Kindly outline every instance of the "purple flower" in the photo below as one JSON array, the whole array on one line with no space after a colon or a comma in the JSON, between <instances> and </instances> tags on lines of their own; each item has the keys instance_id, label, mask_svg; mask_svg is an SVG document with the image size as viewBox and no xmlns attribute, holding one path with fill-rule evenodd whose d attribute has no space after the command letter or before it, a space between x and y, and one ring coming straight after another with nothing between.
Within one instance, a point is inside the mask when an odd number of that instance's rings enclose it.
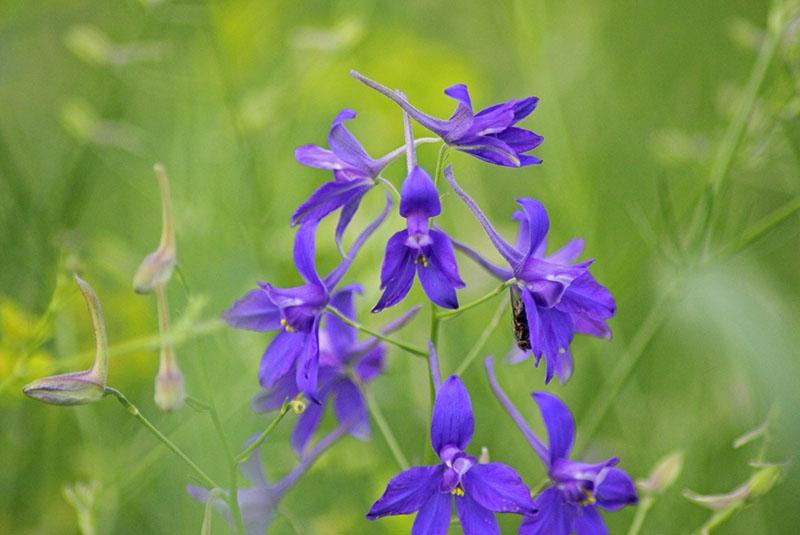
<instances>
[{"instance_id":1,"label":"purple flower","mask_svg":"<svg viewBox=\"0 0 800 535\"><path fill-rule=\"evenodd\" d=\"M367 519L374 520L385 516L417 513L412 529L412 535L445 535L450 523L453 501L465 535L487 535L500 533L497 521L493 513L501 512L533 515L535 509L529 490L512 468L500 463L479 464L475 458L463 452L473 435L474 423L469 394L459 378L453 375L439 387L433 411L431 434L432 446L442 462L438 465L410 468L400 473L389 482L383 496L375 502L367 515Z\"/></svg>"},{"instance_id":2,"label":"purple flower","mask_svg":"<svg viewBox=\"0 0 800 535\"><path fill-rule=\"evenodd\" d=\"M312 221L300 227L296 234L294 246L294 262L305 284L290 288L279 288L263 283L235 303L223 315L224 320L234 328L263 332L280 330L267 348L262 358L259 370L259 379L262 386L269 389L275 386L279 380L294 370L296 387L315 401L317 394L319 359L319 326L324 309L330 302L330 295L341 280L361 246L385 219L394 204L389 195L383 211L361 234L354 243L348 256L329 274L323 279L318 275L315 264L315 241L317 222Z\"/></svg>"},{"instance_id":3,"label":"purple flower","mask_svg":"<svg viewBox=\"0 0 800 535\"><path fill-rule=\"evenodd\" d=\"M429 219L441 214L441 205L437 189L429 175L416 164L411 142L410 123L406 114L406 131L409 172L402 186L399 212L406 220L407 228L394 234L388 241L381 271L381 288L384 292L372 311L377 312L400 302L410 291L416 273L427 296L436 304L445 308L453 309L459 307L455 289L465 287L460 277L450 238L443 231L430 229Z\"/></svg>"},{"instance_id":4,"label":"purple flower","mask_svg":"<svg viewBox=\"0 0 800 535\"><path fill-rule=\"evenodd\" d=\"M605 322L614 315L616 308L614 299L608 290L599 284L588 271L592 260L576 264L571 263L583 252L584 241L577 238L549 256L545 254L549 220L545 207L537 200L524 198L517 201L523 210L515 212L514 217L520 225L517 243L512 247L496 231L477 205L455 181L450 165L444 171L447 180L472 211L483 227L495 247L507 262L510 268L495 265L464 244L455 242L455 246L501 280L515 279L515 284L510 287L517 343L520 350L533 352L537 367L543 354L547 363L546 384L556 375L563 384L572 374L572 360L569 348L575 332L609 339L612 333Z\"/></svg>"},{"instance_id":5,"label":"purple flower","mask_svg":"<svg viewBox=\"0 0 800 535\"><path fill-rule=\"evenodd\" d=\"M493 391L509 413L547 469L552 485L545 489L536 499L537 513L527 516L519 530L520 535L568 535L576 532L581 535L603 535L609 533L597 508L613 511L638 503L638 499L633 481L627 473L615 467L619 459L614 457L598 464L590 464L572 461L568 458L573 445L575 430L575 422L566 405L554 395L542 391L531 394L539 407L548 435L548 448L538 439L498 384L493 369L493 363L491 357L485 361L487 372Z\"/></svg>"},{"instance_id":6,"label":"purple flower","mask_svg":"<svg viewBox=\"0 0 800 535\"><path fill-rule=\"evenodd\" d=\"M357 113L345 108L335 118L329 131L327 149L314 145L305 145L295 149L295 158L303 165L333 171L334 180L324 184L313 193L294 213L291 220L292 226L312 221L318 221L337 209L342 209L335 233L336 244L340 247L342 237L359 206L364 195L376 184L375 179L387 165L403 153L404 146L377 160L370 157L362 146L344 126L345 121L355 118Z\"/></svg>"},{"instance_id":7,"label":"purple flower","mask_svg":"<svg viewBox=\"0 0 800 535\"><path fill-rule=\"evenodd\" d=\"M391 99L396 103L420 124L439 135L448 145L488 162L502 166L517 167L542 163L539 158L524 153L533 150L542 143L543 138L536 133L514 126L533 112L538 102L538 97L529 97L517 100L512 100L483 109L477 113L473 112L470 96L466 85L461 84L453 85L445 90L445 94L457 101L457 108L449 120L443 120L425 114L409 103L403 95L367 78L355 71L351 71L352 76Z\"/></svg>"},{"instance_id":8,"label":"purple flower","mask_svg":"<svg viewBox=\"0 0 800 535\"><path fill-rule=\"evenodd\" d=\"M328 400L332 399L335 416L341 425L347 425L352 435L360 439L367 439L370 435L367 405L360 385L367 385L384 371L386 348L374 337L359 343L356 330L332 314L324 314L319 336L319 348L320 360L318 397L320 404L309 404L298 420L294 430L291 443L297 453L302 454L312 436L318 429ZM260 412L278 410L286 399L294 398L300 392L290 372L271 389L254 399L254 408ZM361 293L361 288L355 284L339 290L330 298L330 305L350 319L355 319L354 294ZM420 308L416 307L382 329L382 334L388 334L402 327L415 316Z\"/></svg>"},{"instance_id":9,"label":"purple flower","mask_svg":"<svg viewBox=\"0 0 800 535\"><path fill-rule=\"evenodd\" d=\"M318 442L313 449L292 471L275 484L270 484L266 479L260 457L260 450L254 451L246 462L241 465L242 473L253 486L249 488L239 488L237 495L239 507L247 535L263 535L274 517L280 501L286 493L325 451L343 436L347 430L344 426L340 426ZM209 499L213 500L212 506L233 526L230 509L227 499L227 491L221 491L213 496L206 488L189 485L186 490L192 498L202 503L207 503Z\"/></svg>"}]
</instances>

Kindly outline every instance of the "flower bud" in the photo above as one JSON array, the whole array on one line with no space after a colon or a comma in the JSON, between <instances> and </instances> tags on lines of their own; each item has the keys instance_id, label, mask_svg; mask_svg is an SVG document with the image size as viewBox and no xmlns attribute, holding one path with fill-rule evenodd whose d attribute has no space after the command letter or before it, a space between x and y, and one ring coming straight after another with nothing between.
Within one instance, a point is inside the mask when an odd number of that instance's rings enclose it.
<instances>
[{"instance_id":1,"label":"flower bud","mask_svg":"<svg viewBox=\"0 0 800 535\"><path fill-rule=\"evenodd\" d=\"M176 364L167 369L159 371L155 379L155 391L154 400L156 404L161 410L168 411L173 411L182 408L185 402L185 392L183 376Z\"/></svg>"},{"instance_id":2,"label":"flower bud","mask_svg":"<svg viewBox=\"0 0 800 535\"><path fill-rule=\"evenodd\" d=\"M95 361L89 370L41 378L23 387L23 393L31 398L55 405L75 405L92 403L101 399L105 394L108 360L108 346L106 332L99 301L90 286L76 275L75 280L78 285L85 300L92 320L96 347Z\"/></svg>"},{"instance_id":3,"label":"flower bud","mask_svg":"<svg viewBox=\"0 0 800 535\"><path fill-rule=\"evenodd\" d=\"M749 490L747 498L749 502L757 499L769 492L772 488L779 480L782 474L781 467L777 465L767 465L752 476L748 482L748 488Z\"/></svg>"},{"instance_id":4,"label":"flower bud","mask_svg":"<svg viewBox=\"0 0 800 535\"><path fill-rule=\"evenodd\" d=\"M649 493L661 493L673 484L677 479L681 473L683 462L683 452L673 452L660 459L649 475L647 479L638 483L639 488L644 492Z\"/></svg>"},{"instance_id":5,"label":"flower bud","mask_svg":"<svg viewBox=\"0 0 800 535\"><path fill-rule=\"evenodd\" d=\"M484 446L484 447L481 448L481 453L478 460L479 464L486 464L490 463L490 457L488 448Z\"/></svg>"},{"instance_id":6,"label":"flower bud","mask_svg":"<svg viewBox=\"0 0 800 535\"><path fill-rule=\"evenodd\" d=\"M304 395L301 391L293 400L289 400L288 404L291 409L295 414L299 415L306 411L307 403Z\"/></svg>"},{"instance_id":7,"label":"flower bud","mask_svg":"<svg viewBox=\"0 0 800 535\"><path fill-rule=\"evenodd\" d=\"M158 180L161 193L163 222L161 239L158 249L145 257L134 276L133 283L134 291L141 294L153 292L157 287L166 285L172 275L176 262L176 252L174 230L168 181L165 169L162 164L155 164L154 170Z\"/></svg>"}]
</instances>

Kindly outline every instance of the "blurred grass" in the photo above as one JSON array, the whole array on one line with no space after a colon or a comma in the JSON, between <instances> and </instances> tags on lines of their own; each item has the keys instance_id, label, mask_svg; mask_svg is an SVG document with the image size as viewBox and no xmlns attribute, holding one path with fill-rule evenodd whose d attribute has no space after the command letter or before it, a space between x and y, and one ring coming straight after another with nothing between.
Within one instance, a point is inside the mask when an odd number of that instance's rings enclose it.
<instances>
[{"instance_id":1,"label":"blurred grass","mask_svg":"<svg viewBox=\"0 0 800 535\"><path fill-rule=\"evenodd\" d=\"M760 423L773 403L782 408L768 459L782 461L796 454L800 428L797 393L800 293L797 215L735 257L698 270L670 248L670 235L682 240L709 173L711 160L753 63L769 3L759 2L465 2L457 11L445 3L341 2L115 2L6 0L0 9L0 383L13 371L54 293L59 268L80 266L103 302L112 345L156 331L155 303L130 291L131 276L141 258L156 246L160 225L158 191L150 169L154 161L164 161L172 179L180 261L190 292L175 283L169 289L174 316L184 313L190 294L207 298L205 317L214 317L257 280L294 284L289 213L327 176L294 163L294 146L323 142L331 117L344 106L360 112L351 128L374 156L403 143L398 110L346 76L351 67L404 91L423 109L444 116L452 109L440 90L455 82L467 82L477 105L535 93L542 103L527 124L545 137L539 169L496 169L459 154L452 156L459 179L509 236L514 198L527 195L542 199L550 210L552 248L574 236L586 237L594 273L619 299L612 343L580 337L573 343L577 374L567 386L549 388L564 398L581 421L602 395L604 380L663 289L679 279L678 299L588 449L593 458L615 453L634 477L644 477L659 458L676 448L686 451L686 466L679 482L653 506L643 533L685 533L701 525L707 513L679 496L682 487L710 494L730 490L748 478L752 449L732 450L732 439ZM99 480L99 525L104 533L183 533L198 531L204 509L183 492L190 475L112 402L66 410L23 400L18 388L49 364L90 349L89 329L77 292L65 288L47 339L0 399L0 533L77 533L77 520L60 489L77 481ZM722 196L724 217L713 239L719 246L799 194L797 126L798 50L795 34L770 70ZM369 444L345 439L288 495L284 508L307 533L397 533L411 525L408 517L367 523L362 516L396 470L388 450L378 435ZM232 444L241 444L268 421L248 409L265 336L225 330L187 343L178 349L190 393L217 400ZM217 479L225 479L222 452L207 418L188 409L172 415L158 414L151 400L156 353L138 351L113 358L109 378ZM375 384L375 393L411 461L421 459L428 415L426 370L420 361L392 351L388 373ZM478 420L474 447L489 446L492 457L516 466L532 486L544 472L489 392L479 364L465 373ZM791 533L800 522L795 500L800 484L790 471L789 479L720 529L720 534ZM489 304L443 326L443 370L454 370L495 308ZM401 223L395 218L383 227L347 276L367 288L359 307L370 326L385 320L365 315L378 296L377 277L384 239ZM498 368L500 380L535 426L539 418L526 392L542 388L543 371L523 366ZM458 199L446 193L441 225L489 252L491 247ZM287 424L264 447L267 472L275 478L292 466ZM463 260L464 302L494 287L475 267ZM500 358L510 347L504 321L485 349ZM626 531L634 511L606 515L612 534ZM361 226L380 209L381 195L370 195L354 226ZM330 267L337 259L332 241L319 240L319 264ZM422 345L428 330L422 317L403 335ZM419 159L432 170L437 148L423 147ZM279 517L272 532L293 533L288 521ZM213 379L214 392L205 392L204 366ZM404 171L397 165L387 175L399 181ZM660 216L666 200L674 219ZM423 300L417 288L409 302Z\"/></svg>"}]
</instances>

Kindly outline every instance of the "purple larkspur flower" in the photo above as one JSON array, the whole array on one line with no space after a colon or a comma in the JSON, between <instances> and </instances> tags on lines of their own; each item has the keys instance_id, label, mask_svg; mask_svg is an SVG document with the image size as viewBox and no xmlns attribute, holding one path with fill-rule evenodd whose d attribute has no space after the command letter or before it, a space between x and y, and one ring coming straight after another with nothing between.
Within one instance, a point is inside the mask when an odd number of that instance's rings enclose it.
<instances>
[{"instance_id":1,"label":"purple larkspur flower","mask_svg":"<svg viewBox=\"0 0 800 535\"><path fill-rule=\"evenodd\" d=\"M334 413L341 425L347 425L352 435L360 439L367 439L370 435L367 405L361 387L370 383L384 371L386 348L376 337L358 342L356 329L346 324L333 314L325 313L319 335L320 360L318 397L320 404L309 404L298 419L291 440L292 446L298 454L302 454L313 435L319 427L327 401L332 400ZM300 393L292 374L288 373L269 390L256 397L253 407L260 412L278 410L286 399L292 399ZM354 294L362 292L360 286L350 285L336 292L330 299L330 305L349 318L355 320ZM401 328L415 316L420 307L415 307L380 330L382 334L388 334Z\"/></svg>"},{"instance_id":2,"label":"purple larkspur flower","mask_svg":"<svg viewBox=\"0 0 800 535\"><path fill-rule=\"evenodd\" d=\"M519 233L516 245L512 246L500 236L474 201L457 183L452 173L452 169L449 165L444 172L449 183L471 210L483 227L492 243L510 267L497 266L464 244L454 241L455 246L500 280L514 280L514 284L510 287L519 349L534 356L537 367L543 354L547 365L545 383L549 382L555 374L562 383L569 379L573 369L570 346L575 332L609 339L612 333L606 323L616 311L614 298L607 289L599 284L588 271L592 260L575 264L571 263L583 252L584 241L576 238L556 252L546 256L546 237L549 227L549 218L543 205L537 200L524 198L517 201L522 210L515 212L514 217L519 223Z\"/></svg>"},{"instance_id":3,"label":"purple larkspur flower","mask_svg":"<svg viewBox=\"0 0 800 535\"><path fill-rule=\"evenodd\" d=\"M294 263L305 284L290 288L279 288L263 283L236 302L223 315L223 319L234 328L263 332L270 331L280 331L264 351L259 370L259 381L263 388L271 389L283 377L294 369L296 386L310 398L316 401L318 380L319 358L319 326L325 307L329 304L331 294L344 275L363 244L385 219L393 206L392 198L387 194L386 206L381 214L358 236L349 253L326 277L321 278L317 272L315 262L315 244L317 221L311 221L298 229L294 245Z\"/></svg>"},{"instance_id":4,"label":"purple larkspur flower","mask_svg":"<svg viewBox=\"0 0 800 535\"><path fill-rule=\"evenodd\" d=\"M381 273L381 287L383 293L372 311L377 312L400 302L410 291L416 273L426 294L436 305L451 309L459 307L455 289L465 287L459 275L451 240L443 231L430 228L429 220L441 214L441 205L437 189L430 176L416 164L413 146L408 143L411 138L411 126L407 115L404 116L408 151L408 173L400 192L400 215L406 219L406 229L395 233L387 242Z\"/></svg>"},{"instance_id":5,"label":"purple larkspur flower","mask_svg":"<svg viewBox=\"0 0 800 535\"><path fill-rule=\"evenodd\" d=\"M248 460L240 465L245 478L254 486L238 489L237 499L242 519L247 535L263 535L274 517L280 502L284 496L307 471L319 457L348 431L344 426L339 426L319 441L294 469L276 483L269 483L265 476L259 450L253 451ZM202 503L207 503L209 499L213 500L212 505L216 511L223 515L228 524L233 526L229 504L227 498L227 491L217 490L218 494L212 495L208 489L189 484L187 491L192 498Z\"/></svg>"},{"instance_id":6,"label":"purple larkspur flower","mask_svg":"<svg viewBox=\"0 0 800 535\"><path fill-rule=\"evenodd\" d=\"M367 515L370 521L386 516L417 513L412 529L412 535L443 535L447 533L451 518L453 502L464 533L468 535L488 535L501 533L494 513L534 514L535 509L529 490L513 469L501 463L480 463L464 451L473 435L474 421L469 394L458 376L453 375L438 387L431 425L431 443L442 463L433 466L413 467L400 473L389 482L383 496L375 502Z\"/></svg>"},{"instance_id":7,"label":"purple larkspur flower","mask_svg":"<svg viewBox=\"0 0 800 535\"><path fill-rule=\"evenodd\" d=\"M458 150L468 153L484 161L502 166L517 167L542 163L539 158L524 153L531 151L542 143L543 138L534 132L514 126L533 112L538 102L538 98L533 96L516 100L512 100L486 108L476 113L473 112L471 100L466 84L459 84L446 88L445 94L457 101L457 108L449 119L445 120L433 117L424 113L409 103L403 95L368 78L355 71L351 71L351 75L368 86L378 91L396 103L417 122L440 136L444 142Z\"/></svg>"},{"instance_id":8,"label":"purple larkspur flower","mask_svg":"<svg viewBox=\"0 0 800 535\"><path fill-rule=\"evenodd\" d=\"M519 528L520 535L567 535L574 533L581 535L607 535L608 531L598 510L615 511L638 502L634 483L627 473L615 467L619 460L616 456L600 463L593 464L571 461L569 457L574 442L575 424L573 417L566 405L554 395L543 392L535 392L531 394L538 406L548 434L548 446L544 445L532 431L525 420L500 387L495 376L491 356L485 362L487 374L494 393L509 413L547 469L551 484L535 498L538 512L527 516Z\"/></svg>"}]
</instances>

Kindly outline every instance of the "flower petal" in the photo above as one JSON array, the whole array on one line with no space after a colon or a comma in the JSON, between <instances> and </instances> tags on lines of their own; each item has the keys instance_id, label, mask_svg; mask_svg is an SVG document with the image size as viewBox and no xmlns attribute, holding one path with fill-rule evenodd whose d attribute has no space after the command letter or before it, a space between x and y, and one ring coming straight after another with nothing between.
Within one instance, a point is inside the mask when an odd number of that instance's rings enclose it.
<instances>
[{"instance_id":1,"label":"flower petal","mask_svg":"<svg viewBox=\"0 0 800 535\"><path fill-rule=\"evenodd\" d=\"M583 239L573 239L560 249L551 255L547 256L546 260L552 263L559 264L568 264L574 262L583 252L585 243Z\"/></svg>"},{"instance_id":2,"label":"flower petal","mask_svg":"<svg viewBox=\"0 0 800 535\"><path fill-rule=\"evenodd\" d=\"M412 526L411 535L446 535L449 527L452 511L452 496L448 493L442 493L436 492L419 511Z\"/></svg>"},{"instance_id":3,"label":"flower petal","mask_svg":"<svg viewBox=\"0 0 800 535\"><path fill-rule=\"evenodd\" d=\"M522 258L522 254L512 248L497 232L475 202L458 184L455 180L452 170L452 165L448 165L444 171L444 175L454 190L468 206L483 227L489 238L495 247L511 266L516 266Z\"/></svg>"},{"instance_id":4,"label":"flower petal","mask_svg":"<svg viewBox=\"0 0 800 535\"><path fill-rule=\"evenodd\" d=\"M317 391L319 360L319 328L320 318L317 316L310 332L306 334L302 349L298 357L297 364L296 375L297 387L309 397L313 400L317 400Z\"/></svg>"},{"instance_id":5,"label":"flower petal","mask_svg":"<svg viewBox=\"0 0 800 535\"><path fill-rule=\"evenodd\" d=\"M357 334L356 329L346 324L340 319L333 314L329 313L325 315L325 331L329 338L334 351L337 357L342 358L350 351L357 338ZM349 319L354 320L355 316L354 295L363 293L363 288L359 285L348 285L335 293L330 298L329 305L337 310Z\"/></svg>"},{"instance_id":6,"label":"flower petal","mask_svg":"<svg viewBox=\"0 0 800 535\"><path fill-rule=\"evenodd\" d=\"M445 446L454 446L463 451L472 437L474 430L474 418L469 393L457 375L453 375L444 382L438 390L433 410L431 425L431 440L434 451L439 454Z\"/></svg>"},{"instance_id":7,"label":"flower petal","mask_svg":"<svg viewBox=\"0 0 800 535\"><path fill-rule=\"evenodd\" d=\"M293 253L295 266L302 277L310 284L321 285L322 282L316 270L315 259L315 242L317 226L317 221L311 220L299 228L295 236L294 248Z\"/></svg>"},{"instance_id":8,"label":"flower petal","mask_svg":"<svg viewBox=\"0 0 800 535\"><path fill-rule=\"evenodd\" d=\"M441 212L441 205L438 192L431 177L419 166L415 166L403 182L401 189L401 198L399 212L402 217L407 218L412 215L422 215L428 218L438 216Z\"/></svg>"},{"instance_id":9,"label":"flower petal","mask_svg":"<svg viewBox=\"0 0 800 535\"><path fill-rule=\"evenodd\" d=\"M291 445L296 454L301 457L313 435L319 427L324 411L324 404L308 403L305 410L299 415L291 437Z\"/></svg>"},{"instance_id":10,"label":"flower petal","mask_svg":"<svg viewBox=\"0 0 800 535\"><path fill-rule=\"evenodd\" d=\"M343 124L345 122L356 117L356 113L348 109L344 109L335 118L330 129L328 139L328 145L335 155L344 162L358 169L369 170L375 161L367 154L362 146L352 135Z\"/></svg>"},{"instance_id":11,"label":"flower petal","mask_svg":"<svg viewBox=\"0 0 800 535\"><path fill-rule=\"evenodd\" d=\"M365 190L362 194L353 197L345 203L341 210L335 231L335 241L337 248L342 256L345 256L341 243L346 230L356 213L359 207L364 195L369 190Z\"/></svg>"},{"instance_id":12,"label":"flower petal","mask_svg":"<svg viewBox=\"0 0 800 535\"><path fill-rule=\"evenodd\" d=\"M595 491L595 497L599 505L605 509L611 511L615 511L620 509L627 505L637 504L638 500L635 486L632 480L628 474L622 470L615 468L611 468L605 474L604 478L598 484Z\"/></svg>"},{"instance_id":13,"label":"flower petal","mask_svg":"<svg viewBox=\"0 0 800 535\"><path fill-rule=\"evenodd\" d=\"M454 248L460 251L471 259L492 275L503 281L511 279L513 276L513 272L509 269L498 266L487 259L473 249L462 242L451 238L451 243L453 244Z\"/></svg>"},{"instance_id":14,"label":"flower petal","mask_svg":"<svg viewBox=\"0 0 800 535\"><path fill-rule=\"evenodd\" d=\"M337 418L342 425L350 426L350 433L357 438L362 439L368 439L370 436L370 428L368 418L368 413L366 403L362 394L358 387L350 379L345 379L338 383L334 389L334 410Z\"/></svg>"},{"instance_id":15,"label":"flower petal","mask_svg":"<svg viewBox=\"0 0 800 535\"><path fill-rule=\"evenodd\" d=\"M521 167L521 162L519 156L513 148L500 139L492 136L483 135L464 142L457 146L458 150L468 153L486 162L507 167Z\"/></svg>"},{"instance_id":16,"label":"flower petal","mask_svg":"<svg viewBox=\"0 0 800 535\"><path fill-rule=\"evenodd\" d=\"M405 245L407 237L407 231L400 231L392 236L388 241L381 271L381 287L384 291L377 304L373 307L372 312L378 312L399 302L408 294L413 283L415 270L415 259L412 250Z\"/></svg>"},{"instance_id":17,"label":"flower petal","mask_svg":"<svg viewBox=\"0 0 800 535\"><path fill-rule=\"evenodd\" d=\"M402 472L389 481L384 493L372 506L367 515L368 520L374 520L385 516L394 515L409 514L420 510L432 497L436 493L442 476L443 469L441 465L422 467L413 467Z\"/></svg>"},{"instance_id":18,"label":"flower petal","mask_svg":"<svg viewBox=\"0 0 800 535\"><path fill-rule=\"evenodd\" d=\"M570 535L572 528L572 519L575 513L575 507L564 502L556 488L550 487L542 492L536 499L537 513L527 517L519 527L519 535Z\"/></svg>"},{"instance_id":19,"label":"flower petal","mask_svg":"<svg viewBox=\"0 0 800 535\"><path fill-rule=\"evenodd\" d=\"M592 506L578 508L573 521L573 525L576 535L608 535L608 530L597 508Z\"/></svg>"},{"instance_id":20,"label":"flower petal","mask_svg":"<svg viewBox=\"0 0 800 535\"><path fill-rule=\"evenodd\" d=\"M434 303L444 308L453 309L458 308L458 301L456 295L455 288L463 288L464 284L459 275L452 246L448 237L444 233L431 230L430 235L432 241L431 245L423 250L427 260L427 263L417 263L416 270L425 293Z\"/></svg>"},{"instance_id":21,"label":"flower petal","mask_svg":"<svg viewBox=\"0 0 800 535\"><path fill-rule=\"evenodd\" d=\"M521 250L526 251L525 255L522 262L524 262L533 255L547 235L549 228L549 220L547 212L542 203L535 199L523 198L516 201L522 208L528 232L527 240L524 240L526 248L517 247Z\"/></svg>"},{"instance_id":22,"label":"flower petal","mask_svg":"<svg viewBox=\"0 0 800 535\"><path fill-rule=\"evenodd\" d=\"M567 406L555 395L544 392L535 392L531 395L539 407L548 435L548 440L551 466L556 459L567 459L573 445L575 429L575 421Z\"/></svg>"},{"instance_id":23,"label":"flower petal","mask_svg":"<svg viewBox=\"0 0 800 535\"><path fill-rule=\"evenodd\" d=\"M296 360L302 350L305 339L305 333L290 333L282 330L271 342L267 347L261 359L259 370L259 380L262 387L266 389L272 388L280 378L287 374Z\"/></svg>"},{"instance_id":24,"label":"flower petal","mask_svg":"<svg viewBox=\"0 0 800 535\"><path fill-rule=\"evenodd\" d=\"M590 273L586 272L571 283L562 296L557 308L571 315L576 332L606 338L611 338L611 332L605 321L613 317L616 311L615 300L609 291L595 280Z\"/></svg>"},{"instance_id":25,"label":"flower petal","mask_svg":"<svg viewBox=\"0 0 800 535\"><path fill-rule=\"evenodd\" d=\"M316 168L330 170L339 170L344 167L344 163L331 151L315 145L305 145L295 148L295 159L300 163L304 165Z\"/></svg>"},{"instance_id":26,"label":"flower petal","mask_svg":"<svg viewBox=\"0 0 800 535\"><path fill-rule=\"evenodd\" d=\"M378 345L363 356L354 367L354 372L361 382L365 384L370 382L383 372L385 368L385 362L386 348L382 345Z\"/></svg>"},{"instance_id":27,"label":"flower petal","mask_svg":"<svg viewBox=\"0 0 800 535\"><path fill-rule=\"evenodd\" d=\"M500 535L500 531L498 523L493 512L485 508L471 498L468 493L463 496L455 498L456 510L464 535L490 535L495 534Z\"/></svg>"},{"instance_id":28,"label":"flower petal","mask_svg":"<svg viewBox=\"0 0 800 535\"><path fill-rule=\"evenodd\" d=\"M543 137L531 131L514 127L509 127L498 133L496 137L511 147L518 153L526 152L534 149L540 145L543 141Z\"/></svg>"},{"instance_id":29,"label":"flower petal","mask_svg":"<svg viewBox=\"0 0 800 535\"><path fill-rule=\"evenodd\" d=\"M530 494L530 490L515 471L508 466L500 463L475 464L462 478L465 493L486 509L494 512L531 514L535 513L535 506Z\"/></svg>"},{"instance_id":30,"label":"flower petal","mask_svg":"<svg viewBox=\"0 0 800 535\"><path fill-rule=\"evenodd\" d=\"M254 398L252 405L255 412L267 412L276 410L280 408L285 400L294 398L299 392L293 374L286 373L285 375L276 381L273 387L266 391L261 393Z\"/></svg>"},{"instance_id":31,"label":"flower petal","mask_svg":"<svg viewBox=\"0 0 800 535\"><path fill-rule=\"evenodd\" d=\"M348 214L349 218L343 226L347 226L364 195L371 189L374 184L370 179L355 179L357 180L327 182L314 191L308 199L297 208L291 219L291 227L313 221L319 221L332 212L344 206L350 207Z\"/></svg>"},{"instance_id":32,"label":"flower petal","mask_svg":"<svg viewBox=\"0 0 800 535\"><path fill-rule=\"evenodd\" d=\"M227 324L234 328L264 332L280 329L281 312L270 299L264 289L260 287L250 291L232 305L228 310L224 312L222 317Z\"/></svg>"},{"instance_id":33,"label":"flower petal","mask_svg":"<svg viewBox=\"0 0 800 535\"><path fill-rule=\"evenodd\" d=\"M568 381L572 372L572 361L569 349L573 336L573 324L569 315L555 308L546 309L541 307L538 311L542 327L540 340L547 364L546 379L547 384L555 374L562 384Z\"/></svg>"}]
</instances>

